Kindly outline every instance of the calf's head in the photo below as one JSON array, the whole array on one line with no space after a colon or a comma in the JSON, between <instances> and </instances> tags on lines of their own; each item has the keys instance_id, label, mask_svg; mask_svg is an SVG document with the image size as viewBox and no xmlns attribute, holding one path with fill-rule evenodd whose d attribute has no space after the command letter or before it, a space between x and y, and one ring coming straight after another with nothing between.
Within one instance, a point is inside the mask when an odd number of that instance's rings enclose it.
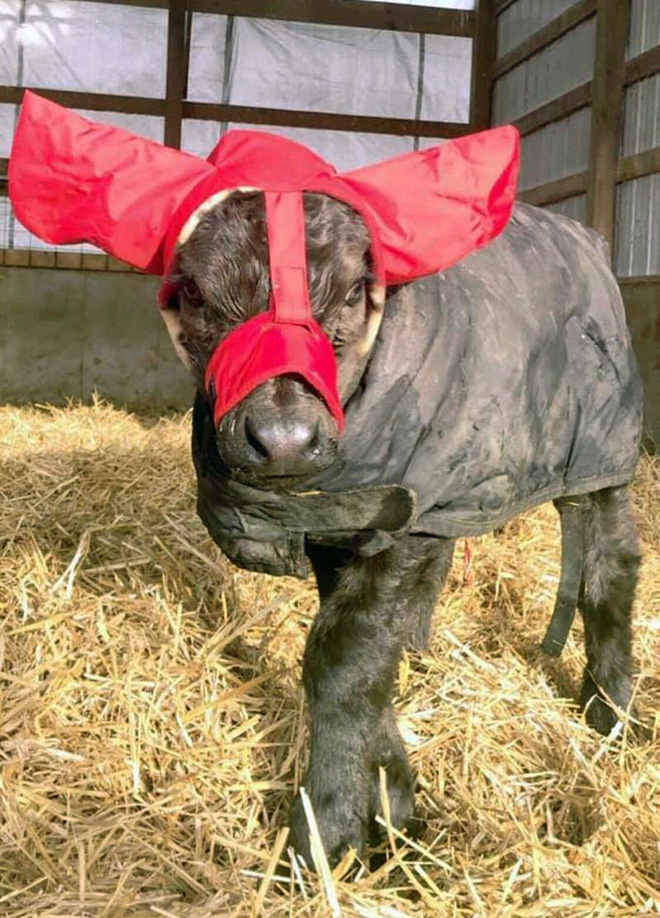
<instances>
[{"instance_id":1,"label":"calf's head","mask_svg":"<svg viewBox=\"0 0 660 918\"><path fill-rule=\"evenodd\" d=\"M268 310L271 295L265 203L261 192L236 192L215 204L198 218L192 232L181 240L174 273L168 280L169 298L162 313L180 357L192 372L198 389L207 397L205 380L208 363L218 344L240 325ZM337 358L339 396L344 404L359 383L382 313L382 297L374 293L369 261L369 234L360 216L346 204L323 194L304 194L307 271L312 315L330 340ZM298 374L286 374L264 381L218 420L216 437L219 454L232 473L243 480L286 488L333 463L339 429L323 398Z\"/></svg>"}]
</instances>

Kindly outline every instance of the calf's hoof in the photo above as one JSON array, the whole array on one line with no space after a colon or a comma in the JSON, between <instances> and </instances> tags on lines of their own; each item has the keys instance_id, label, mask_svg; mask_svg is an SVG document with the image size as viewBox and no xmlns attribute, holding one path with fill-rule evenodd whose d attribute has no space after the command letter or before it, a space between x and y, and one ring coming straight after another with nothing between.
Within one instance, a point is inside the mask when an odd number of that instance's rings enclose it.
<instances>
[{"instance_id":1,"label":"calf's hoof","mask_svg":"<svg viewBox=\"0 0 660 918\"><path fill-rule=\"evenodd\" d=\"M385 772L386 789L391 823L395 828L406 831L413 836L419 834L421 823L415 816L414 780L405 753L402 749L400 753L392 751L386 761L377 761L374 765L372 773L370 808L371 819L370 832L370 841L373 845L379 842L386 830L382 825L374 820L377 815L384 818L381 783L381 767Z\"/></svg>"},{"instance_id":2,"label":"calf's hoof","mask_svg":"<svg viewBox=\"0 0 660 918\"><path fill-rule=\"evenodd\" d=\"M368 820L366 814L362 814L359 807L348 793L343 794L341 787L335 791L327 793L322 800L312 799L312 806L325 852L330 866L334 867L352 847L359 855L363 857L366 847L367 828ZM308 868L314 869L314 861L311 851L310 829L300 796L297 796L292 806L290 820L290 842L298 856L303 858Z\"/></svg>"},{"instance_id":3,"label":"calf's hoof","mask_svg":"<svg viewBox=\"0 0 660 918\"><path fill-rule=\"evenodd\" d=\"M608 700L602 693L588 671L585 675L580 697L580 707L585 713L585 719L590 726L602 735L608 736L621 720L620 715ZM612 699L620 711L627 711L629 707L631 694L628 678L619 680L620 682L612 692Z\"/></svg>"}]
</instances>

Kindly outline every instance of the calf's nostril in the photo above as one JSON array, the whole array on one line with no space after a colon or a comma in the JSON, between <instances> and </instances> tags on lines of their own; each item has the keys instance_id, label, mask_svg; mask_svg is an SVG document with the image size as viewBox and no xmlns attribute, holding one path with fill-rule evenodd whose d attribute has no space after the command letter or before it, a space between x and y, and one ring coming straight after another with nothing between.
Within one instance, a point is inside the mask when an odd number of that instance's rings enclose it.
<instances>
[{"instance_id":1,"label":"calf's nostril","mask_svg":"<svg viewBox=\"0 0 660 918\"><path fill-rule=\"evenodd\" d=\"M258 421L248 416L245 420L245 436L248 444L261 463L268 462L299 462L310 458L314 450L318 448L320 440L320 425L318 419L300 420L269 419L264 421Z\"/></svg>"},{"instance_id":2,"label":"calf's nostril","mask_svg":"<svg viewBox=\"0 0 660 918\"><path fill-rule=\"evenodd\" d=\"M255 426L249 417L245 418L245 435L248 444L260 458L267 460L271 458L267 447L268 439L267 435L263 440L261 434L263 430Z\"/></svg>"}]
</instances>

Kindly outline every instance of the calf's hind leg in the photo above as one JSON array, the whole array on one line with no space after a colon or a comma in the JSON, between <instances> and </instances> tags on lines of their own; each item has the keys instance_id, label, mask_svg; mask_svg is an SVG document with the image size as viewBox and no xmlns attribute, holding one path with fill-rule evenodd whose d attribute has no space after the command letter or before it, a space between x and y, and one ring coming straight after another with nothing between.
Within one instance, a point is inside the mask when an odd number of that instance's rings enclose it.
<instances>
[{"instance_id":1,"label":"calf's hind leg","mask_svg":"<svg viewBox=\"0 0 660 918\"><path fill-rule=\"evenodd\" d=\"M586 709L586 720L602 734L608 734L617 723L618 715L614 707L626 710L631 702L632 652L632 609L640 559L638 538L632 512L628 487L606 489L590 495L590 506L587 512L583 583L579 603L584 622L587 664L580 699L581 706Z\"/></svg>"}]
</instances>

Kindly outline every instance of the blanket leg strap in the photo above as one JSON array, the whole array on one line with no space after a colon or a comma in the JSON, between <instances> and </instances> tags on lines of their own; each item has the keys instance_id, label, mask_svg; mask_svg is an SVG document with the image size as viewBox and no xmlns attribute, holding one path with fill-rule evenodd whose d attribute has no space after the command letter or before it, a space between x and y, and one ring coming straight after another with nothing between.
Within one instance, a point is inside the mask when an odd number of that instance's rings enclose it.
<instances>
[{"instance_id":1,"label":"blanket leg strap","mask_svg":"<svg viewBox=\"0 0 660 918\"><path fill-rule=\"evenodd\" d=\"M585 541L585 523L584 502L579 498L568 498L554 501L560 516L562 542L560 582L552 616L541 646L543 651L550 656L557 657L561 654L572 625L579 599L583 576Z\"/></svg>"}]
</instances>

